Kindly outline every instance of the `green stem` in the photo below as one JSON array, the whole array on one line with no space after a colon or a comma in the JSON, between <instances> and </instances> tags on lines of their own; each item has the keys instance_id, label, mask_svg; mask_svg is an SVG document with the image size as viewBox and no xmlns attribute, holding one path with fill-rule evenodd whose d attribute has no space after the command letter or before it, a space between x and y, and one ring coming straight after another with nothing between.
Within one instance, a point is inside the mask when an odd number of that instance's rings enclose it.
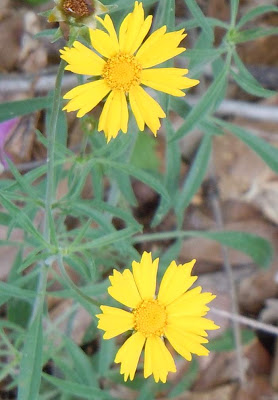
<instances>
[{"instance_id":1,"label":"green stem","mask_svg":"<svg viewBox=\"0 0 278 400\"><path fill-rule=\"evenodd\" d=\"M57 123L61 99L61 90L62 80L66 64L65 60L61 60L56 78L49 128L47 135L48 142L47 151L47 173L46 180L47 182L45 200L45 214L43 235L46 241L51 245L50 228L50 222L52 218L52 206L54 199L54 184L55 158L55 143ZM37 289L37 295L34 304L30 321L31 326L37 315L42 314L46 290L48 273L48 267L45 263L41 265ZM68 44L70 47L76 37L75 33L70 39Z\"/></svg>"},{"instance_id":2,"label":"green stem","mask_svg":"<svg viewBox=\"0 0 278 400\"><path fill-rule=\"evenodd\" d=\"M47 181L45 203L45 211L44 234L44 238L50 243L50 228L49 223L52 212L52 205L54 198L54 173L55 151L55 144L57 123L59 110L60 106L61 96L61 87L64 70L66 63L64 60L61 60L58 71L56 79L53 100L49 129L47 137L48 137L47 169Z\"/></svg>"}]
</instances>

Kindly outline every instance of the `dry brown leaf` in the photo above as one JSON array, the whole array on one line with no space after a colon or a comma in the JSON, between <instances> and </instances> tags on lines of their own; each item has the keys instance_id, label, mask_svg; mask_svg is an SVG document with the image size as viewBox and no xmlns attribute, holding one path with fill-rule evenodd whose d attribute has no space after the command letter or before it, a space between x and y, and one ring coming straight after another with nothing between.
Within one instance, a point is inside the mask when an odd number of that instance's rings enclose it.
<instances>
[{"instance_id":1,"label":"dry brown leaf","mask_svg":"<svg viewBox=\"0 0 278 400\"><path fill-rule=\"evenodd\" d=\"M273 398L274 393L273 389L272 389L269 381L266 377L258 375L248 379L246 383L243 387L239 389L235 397L233 398L236 400L272 400Z\"/></svg>"},{"instance_id":2,"label":"dry brown leaf","mask_svg":"<svg viewBox=\"0 0 278 400\"><path fill-rule=\"evenodd\" d=\"M187 262L193 258L197 258L198 262L197 268L199 272L218 269L223 262L223 258L221 249L221 245L217 242L203 238L190 238L183 243L179 259L180 262ZM263 237L269 240L273 245L274 249L278 247L278 233L276 227L269 224L262 218L255 219L250 219L239 222L229 223L224 226L224 230L233 231L240 231L255 234ZM252 263L252 258L243 253L233 249L228 249L228 254L231 265L243 265ZM201 269L201 263L203 266Z\"/></svg>"},{"instance_id":3,"label":"dry brown leaf","mask_svg":"<svg viewBox=\"0 0 278 400\"><path fill-rule=\"evenodd\" d=\"M231 384L223 385L214 389L203 392L185 392L184 394L174 397L173 400L234 400L234 395L236 391L237 387L237 385L233 383ZM161 398L158 400L166 400L166 398Z\"/></svg>"},{"instance_id":4,"label":"dry brown leaf","mask_svg":"<svg viewBox=\"0 0 278 400\"><path fill-rule=\"evenodd\" d=\"M201 391L213 388L217 386L232 382L238 380L238 371L236 355L234 351L228 352L214 353L210 360L210 364L201 369L199 376L194 385L194 390ZM247 377L248 382L254 375L270 374L271 366L271 358L269 354L260 343L257 338L251 342L251 343L244 347L243 364Z\"/></svg>"},{"instance_id":5,"label":"dry brown leaf","mask_svg":"<svg viewBox=\"0 0 278 400\"><path fill-rule=\"evenodd\" d=\"M18 58L19 64L19 68L25 72L37 72L46 67L47 61L47 53L45 47L41 45L40 41L33 36L40 32L42 28L39 16L34 12L29 10L27 11L25 10L23 17L23 34L21 38L21 46Z\"/></svg>"},{"instance_id":6,"label":"dry brown leaf","mask_svg":"<svg viewBox=\"0 0 278 400\"><path fill-rule=\"evenodd\" d=\"M278 287L276 279L276 264L275 267L267 271L258 271L254 274L243 279L240 283L238 293L238 302L241 309L244 313L250 314L257 315L263 307L266 300L270 298L276 297L278 294Z\"/></svg>"}]
</instances>

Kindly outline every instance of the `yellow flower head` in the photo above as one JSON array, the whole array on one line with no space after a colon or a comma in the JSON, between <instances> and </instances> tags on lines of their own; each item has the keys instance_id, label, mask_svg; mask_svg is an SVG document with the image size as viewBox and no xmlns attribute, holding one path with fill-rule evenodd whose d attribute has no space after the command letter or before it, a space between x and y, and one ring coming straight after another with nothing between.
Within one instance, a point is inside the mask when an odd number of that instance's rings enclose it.
<instances>
[{"instance_id":1,"label":"yellow flower head","mask_svg":"<svg viewBox=\"0 0 278 400\"><path fill-rule=\"evenodd\" d=\"M184 29L176 32L166 33L166 25L154 32L144 41L150 29L152 21L152 16L148 16L145 20L142 4L136 1L133 12L127 15L123 21L117 36L112 20L108 14L103 19L96 17L106 31L98 29L90 30L90 37L92 46L102 57L76 40L71 48L65 47L61 52L61 56L68 64L66 69L78 74L94 76L94 81L78 86L67 93L64 98L70 100L64 109L69 112L79 110L76 117L82 117L91 110L103 99L108 95L101 114L98 127L99 131L103 130L108 141L117 136L120 129L126 134L129 118L127 100L127 95L139 129L143 131L146 123L155 136L160 126L160 119L166 116L159 104L145 91L142 85L176 96L184 96L183 89L197 85L199 81L185 77L189 70L178 68L151 68L164 62L185 51L184 47L177 47L185 36Z\"/></svg>"},{"instance_id":2,"label":"yellow flower head","mask_svg":"<svg viewBox=\"0 0 278 400\"><path fill-rule=\"evenodd\" d=\"M156 382L160 380L165 383L169 372L176 372L176 366L171 354L165 345L165 337L169 341L173 348L189 362L192 358L191 353L206 357L210 352L201 344L208 343L206 330L212 330L220 328L214 322L204 317L210 308L205 305L216 297L210 293L201 293L201 286L188 290L198 277L190 276L195 260L179 266L173 261L168 267L162 279L157 297L155 296L157 271L159 259L152 260L151 253L144 252L140 262L132 262L132 271L126 269L121 273L115 270L110 278L111 285L108 289L109 294L115 299L130 309L130 311L108 306L101 306L102 314L96 315L99 319L98 328L104 330L104 339L109 339L129 330L133 330L133 334L128 338L119 350L115 358L115 363L121 363L121 372L124 376L125 381L129 378L133 380L141 352L145 345L144 370L144 378L153 375Z\"/></svg>"}]
</instances>

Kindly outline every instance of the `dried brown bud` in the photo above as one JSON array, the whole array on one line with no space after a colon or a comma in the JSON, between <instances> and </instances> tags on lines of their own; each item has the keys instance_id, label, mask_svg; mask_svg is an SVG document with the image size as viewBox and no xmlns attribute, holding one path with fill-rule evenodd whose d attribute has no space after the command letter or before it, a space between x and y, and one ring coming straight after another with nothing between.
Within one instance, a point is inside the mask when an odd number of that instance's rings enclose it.
<instances>
[{"instance_id":1,"label":"dried brown bud","mask_svg":"<svg viewBox=\"0 0 278 400\"><path fill-rule=\"evenodd\" d=\"M70 25L85 25L91 28L95 28L96 24L95 16L102 13L106 12L107 8L103 4L97 0L54 0L56 5L51 12L48 18L48 22L65 22Z\"/></svg>"}]
</instances>

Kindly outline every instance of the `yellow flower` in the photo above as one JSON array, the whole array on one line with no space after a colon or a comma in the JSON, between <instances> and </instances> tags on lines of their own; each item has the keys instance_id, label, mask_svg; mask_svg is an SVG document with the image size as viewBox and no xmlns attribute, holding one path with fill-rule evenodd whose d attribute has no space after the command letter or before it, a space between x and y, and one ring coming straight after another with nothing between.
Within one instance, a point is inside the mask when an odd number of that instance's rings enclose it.
<instances>
[{"instance_id":1,"label":"yellow flower","mask_svg":"<svg viewBox=\"0 0 278 400\"><path fill-rule=\"evenodd\" d=\"M214 322L204 317L210 309L205 305L216 297L210 293L201 293L201 286L188 290L198 277L190 276L195 260L182 265L177 265L174 260L168 267L162 279L157 297L155 296L157 271L159 259L152 260L151 253L144 252L140 262L132 262L132 271L126 269L121 273L115 270L110 278L111 285L108 289L108 293L115 299L130 309L130 311L108 306L100 306L102 314L96 315L99 319L98 328L104 330L104 339L109 339L129 330L133 330L133 334L128 338L119 350L115 358L115 363L121 363L120 373L124 375L125 382L129 377L133 380L141 352L145 344L144 371L144 377L146 378L153 374L156 383L160 380L165 383L169 372L176 372L176 367L171 354L165 345L164 338L168 339L173 348L189 362L192 358L191 353L206 357L210 352L201 344L208 343L206 330L212 330L220 328Z\"/></svg>"},{"instance_id":2,"label":"yellow flower","mask_svg":"<svg viewBox=\"0 0 278 400\"><path fill-rule=\"evenodd\" d=\"M76 87L68 92L63 98L70 100L64 109L69 112L79 110L76 117L82 117L91 110L103 99L108 95L99 120L98 131L103 130L108 142L117 135L120 129L126 134L129 116L127 102L127 95L139 129L143 131L146 123L155 136L160 126L160 119L166 116L159 104L143 89L142 85L176 96L184 96L183 89L197 85L199 81L185 77L189 70L178 68L151 68L164 62L185 51L184 47L177 47L185 36L184 29L176 32L166 33L166 25L154 32L144 41L150 29L152 21L152 16L148 16L145 20L142 4L136 1L133 12L127 15L123 21L117 36L113 23L108 14L103 19L96 17L108 33L98 29L90 30L90 37L92 46L102 57L79 42L75 41L72 48L65 47L61 52L61 56L68 64L66 69L78 74L94 76L94 81Z\"/></svg>"}]
</instances>

